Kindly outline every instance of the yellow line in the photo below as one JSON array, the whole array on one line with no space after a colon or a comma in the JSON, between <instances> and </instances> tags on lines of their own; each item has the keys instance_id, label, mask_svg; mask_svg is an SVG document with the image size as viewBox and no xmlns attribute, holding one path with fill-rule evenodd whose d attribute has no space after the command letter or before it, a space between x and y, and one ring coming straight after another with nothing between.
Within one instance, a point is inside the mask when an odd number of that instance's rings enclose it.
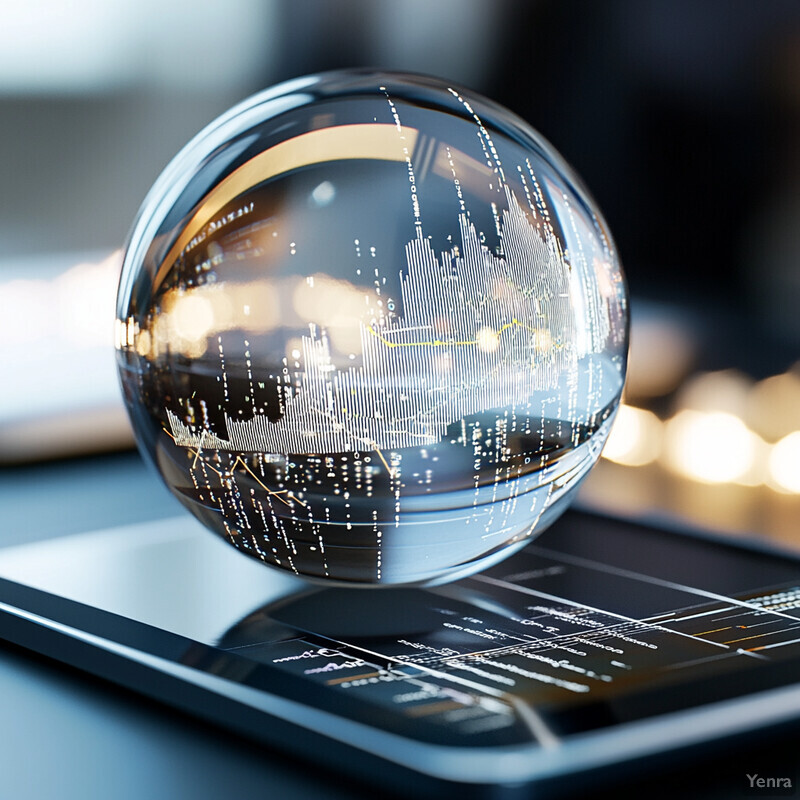
<instances>
[{"instance_id":1,"label":"yellow line","mask_svg":"<svg viewBox=\"0 0 800 800\"><path fill-rule=\"evenodd\" d=\"M756 638L761 638L765 636L773 635L779 631L774 631L768 633L758 634L731 640L724 642L724 644L732 644L738 642L745 641Z\"/></svg>"},{"instance_id":2,"label":"yellow line","mask_svg":"<svg viewBox=\"0 0 800 800\"><path fill-rule=\"evenodd\" d=\"M438 713L463 707L463 704L453 700L444 700L438 702L404 709L405 714L412 717L420 717Z\"/></svg>"},{"instance_id":3,"label":"yellow line","mask_svg":"<svg viewBox=\"0 0 800 800\"><path fill-rule=\"evenodd\" d=\"M202 448L203 442L206 432L204 429L201 433L200 439L197 450L195 455L195 459L192 465L193 470L200 455L200 452Z\"/></svg>"},{"instance_id":4,"label":"yellow line","mask_svg":"<svg viewBox=\"0 0 800 800\"><path fill-rule=\"evenodd\" d=\"M222 472L211 465L207 460L201 459L202 463L213 471L221 478ZM191 448L186 448L190 454L195 454L195 456L199 455L199 451L195 451ZM194 469L194 462L193 467Z\"/></svg>"},{"instance_id":5,"label":"yellow line","mask_svg":"<svg viewBox=\"0 0 800 800\"><path fill-rule=\"evenodd\" d=\"M366 444L375 451L385 467L391 478L394 477L394 470L388 463L376 442L372 441L367 437L360 437L351 432L345 425L340 422L330 413L316 407L316 411L332 420L342 428L351 438L357 442Z\"/></svg>"},{"instance_id":6,"label":"yellow line","mask_svg":"<svg viewBox=\"0 0 800 800\"><path fill-rule=\"evenodd\" d=\"M395 342L391 342L379 333L371 326L367 326L368 332L377 338L389 348L412 347L432 347L455 346L471 346L480 344L478 340L432 340L420 342L401 343ZM529 331L535 334L538 330L523 323L514 318L511 322L504 324L498 331L494 332L498 337L505 331L511 328L519 327Z\"/></svg>"},{"instance_id":7,"label":"yellow line","mask_svg":"<svg viewBox=\"0 0 800 800\"><path fill-rule=\"evenodd\" d=\"M710 630L693 634L695 636L701 636L712 633L731 629L731 626L727 626L722 628Z\"/></svg>"},{"instance_id":8,"label":"yellow line","mask_svg":"<svg viewBox=\"0 0 800 800\"><path fill-rule=\"evenodd\" d=\"M288 490L282 490L279 492L269 489L247 465L241 457L242 456L237 456L234 466L239 462L243 467L256 481L265 491L274 496L282 502L291 507L291 503L287 502L283 497L280 497L281 494L288 494ZM306 507L306 504L298 498L293 495L289 494L291 500L293 500Z\"/></svg>"},{"instance_id":9,"label":"yellow line","mask_svg":"<svg viewBox=\"0 0 800 800\"><path fill-rule=\"evenodd\" d=\"M334 685L345 682L369 678L378 676L381 672L375 671L373 672L365 673L352 676L346 676L326 681L326 685Z\"/></svg>"},{"instance_id":10,"label":"yellow line","mask_svg":"<svg viewBox=\"0 0 800 800\"><path fill-rule=\"evenodd\" d=\"M387 462L382 452L374 442L371 443L390 476L393 477L393 470Z\"/></svg>"},{"instance_id":11,"label":"yellow line","mask_svg":"<svg viewBox=\"0 0 800 800\"><path fill-rule=\"evenodd\" d=\"M233 465L234 470L239 463L243 467L268 494L275 497L291 508L291 503L279 495L288 494L290 500L294 501L307 508L307 504L291 493L287 490L275 491L266 486L258 477L247 465L241 457L238 455ZM202 463L213 471L221 478L223 473L217 469L204 459L201 459ZM192 468L194 468L197 462L200 453L191 448L187 448L189 453L195 456Z\"/></svg>"}]
</instances>

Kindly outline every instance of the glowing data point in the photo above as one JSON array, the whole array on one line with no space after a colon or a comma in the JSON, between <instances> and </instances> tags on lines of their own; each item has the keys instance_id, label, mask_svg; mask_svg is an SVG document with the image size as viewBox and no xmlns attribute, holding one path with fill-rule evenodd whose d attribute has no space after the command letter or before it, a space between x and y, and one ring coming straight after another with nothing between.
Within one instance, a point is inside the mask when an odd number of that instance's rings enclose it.
<instances>
[{"instance_id":1,"label":"glowing data point","mask_svg":"<svg viewBox=\"0 0 800 800\"><path fill-rule=\"evenodd\" d=\"M559 515L601 452L622 393L627 345L627 295L617 255L602 217L563 160L535 131L508 111L474 94L427 77L345 71L295 80L249 99L204 129L170 164L143 203L125 257L117 307L118 360L125 397L140 446L180 501L212 530L253 559L311 578L366 584L432 583L456 579L510 555Z\"/></svg>"}]
</instances>

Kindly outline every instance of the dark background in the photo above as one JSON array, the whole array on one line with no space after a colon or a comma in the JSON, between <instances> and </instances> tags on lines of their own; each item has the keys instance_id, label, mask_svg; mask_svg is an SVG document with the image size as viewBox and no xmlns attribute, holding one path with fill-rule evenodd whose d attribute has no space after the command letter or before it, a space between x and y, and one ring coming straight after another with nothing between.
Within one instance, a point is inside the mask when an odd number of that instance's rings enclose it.
<instances>
[{"instance_id":1,"label":"dark background","mask_svg":"<svg viewBox=\"0 0 800 800\"><path fill-rule=\"evenodd\" d=\"M9 261L34 254L108 250L120 245L147 189L167 160L194 132L234 101L277 81L321 70L368 65L434 73L484 93L520 114L549 138L579 172L604 211L622 254L633 294L696 306L729 309L781 342L799 344L800 246L796 223L800 206L800 6L791 0L704 0L534 0L437 0L300 0L296 2L238 0L224 9L209 3L118 3L105 10L92 0L66 4L85 23L61 33L68 41L48 55L45 45L61 21L60 3L41 1L12 12L5 23L18 69L0 68L0 278Z\"/></svg>"},{"instance_id":2,"label":"dark background","mask_svg":"<svg viewBox=\"0 0 800 800\"><path fill-rule=\"evenodd\" d=\"M138 0L33 0L3 8L0 56L0 344L0 463L14 482L14 465L132 447L132 434L120 402L111 338L120 249L146 192L172 156L201 128L239 100L276 82L317 71L368 66L433 74L483 93L511 108L544 134L581 175L610 224L629 281L633 324L626 402L635 407L627 422L621 413L604 458L583 489L589 503L617 513L672 515L708 528L770 536L797 547L796 519L800 509L800 149L800 4L793 0L301 0ZM737 475L723 468L740 441L754 452ZM772 459L785 438L782 466ZM615 449L626 431L631 448ZM707 453L717 453L716 464L701 464Z\"/></svg>"},{"instance_id":3,"label":"dark background","mask_svg":"<svg viewBox=\"0 0 800 800\"><path fill-rule=\"evenodd\" d=\"M110 275L109 296L94 300L95 273L85 269L86 282L58 282L75 264L96 264L122 245L145 193L174 153L202 127L235 102L277 81L317 71L366 65L434 74L477 90L513 109L544 134L584 178L614 233L630 283L634 321L629 400L656 411L664 428L681 408L733 411L762 437L765 449L800 426L800 378L790 370L800 355L800 4L793 0L226 0L30 0L0 9L0 468L0 545L167 517L180 509L133 453L74 458L99 449L132 447L130 432L117 406L110 436L100 409L118 400L110 343L115 275ZM325 785L309 768L111 689L3 644L0 674L7 742L0 758L3 785L13 796L52 797L282 795L300 797L351 797L362 790ZM603 460L585 486L584 500L641 516L664 512L707 527L770 536L797 548L800 498L770 484L708 483L654 462L640 466ZM750 743L705 765L703 778L685 768L641 782L633 791L654 796L738 797L744 772L796 776L796 735ZM57 326L51 318L70 310L78 298L97 310L99 338L85 351L72 344L69 314ZM673 383L647 391L643 367L662 377L677 341L685 357ZM680 393L700 372L725 369L705 395ZM95 378L88 361L108 352L106 384ZM759 415L790 420L773 429L757 425ZM754 416L751 399L771 397Z\"/></svg>"}]
</instances>

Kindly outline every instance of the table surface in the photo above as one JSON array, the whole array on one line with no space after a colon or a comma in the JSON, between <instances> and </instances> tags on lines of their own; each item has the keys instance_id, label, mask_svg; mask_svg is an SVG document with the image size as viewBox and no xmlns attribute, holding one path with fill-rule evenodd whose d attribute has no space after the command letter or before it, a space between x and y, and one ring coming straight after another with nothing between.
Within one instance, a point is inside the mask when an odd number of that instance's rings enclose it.
<instances>
[{"instance_id":1,"label":"table surface","mask_svg":"<svg viewBox=\"0 0 800 800\"><path fill-rule=\"evenodd\" d=\"M0 755L3 797L37 799L162 798L274 797L291 800L375 797L376 789L347 780L285 754L254 743L48 659L39 657L10 644L0 644L0 727L5 733ZM182 512L179 506L133 452L0 470L0 547L172 516ZM799 761L796 730L744 741L700 762L649 768L645 774L620 774L614 789L654 797L734 798L742 795L746 773L790 777L796 787ZM408 795L396 785L397 796Z\"/></svg>"}]
</instances>

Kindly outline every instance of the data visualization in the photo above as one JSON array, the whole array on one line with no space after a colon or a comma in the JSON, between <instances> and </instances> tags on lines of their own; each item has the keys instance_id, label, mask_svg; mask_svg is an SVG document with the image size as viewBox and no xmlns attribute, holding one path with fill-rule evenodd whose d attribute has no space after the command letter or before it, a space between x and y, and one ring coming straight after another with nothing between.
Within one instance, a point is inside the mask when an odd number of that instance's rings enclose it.
<instances>
[{"instance_id":1,"label":"data visualization","mask_svg":"<svg viewBox=\"0 0 800 800\"><path fill-rule=\"evenodd\" d=\"M126 399L140 443L172 490L195 515L247 556L304 576L350 583L414 584L449 581L490 565L519 548L560 514L601 451L622 392L627 344L627 297L619 262L603 220L555 151L520 119L481 98L436 80L375 73L334 73L284 85L257 96L214 123L177 157L146 201L126 255L118 302L117 355Z\"/></svg>"},{"instance_id":2,"label":"data visualization","mask_svg":"<svg viewBox=\"0 0 800 800\"><path fill-rule=\"evenodd\" d=\"M259 609L230 630L218 645L237 658L265 665L349 698L354 707L390 715L398 729L428 740L493 745L536 741L547 748L569 734L611 726L771 687L770 671L786 663L789 677L800 652L800 573L796 564L709 543L574 515L564 524L509 560L454 585L426 590L399 589L378 593L368 611L354 590L319 590ZM679 566L663 561L668 552Z\"/></svg>"}]
</instances>

